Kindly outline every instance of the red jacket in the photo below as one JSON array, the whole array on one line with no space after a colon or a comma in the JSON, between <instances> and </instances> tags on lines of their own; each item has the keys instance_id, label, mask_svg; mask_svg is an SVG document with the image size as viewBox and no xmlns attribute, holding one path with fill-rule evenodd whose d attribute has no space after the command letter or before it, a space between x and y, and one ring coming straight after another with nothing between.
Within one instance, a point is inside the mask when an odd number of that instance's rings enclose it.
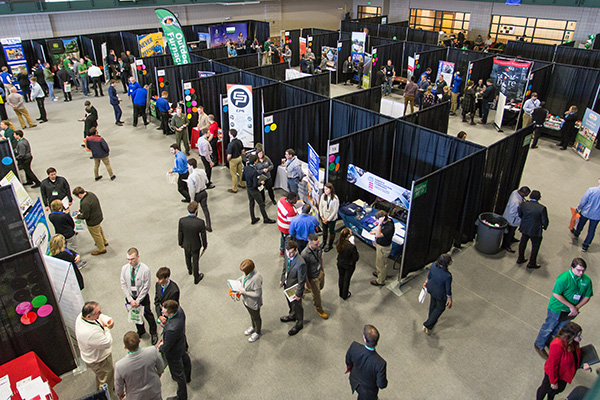
<instances>
[{"instance_id":1,"label":"red jacket","mask_svg":"<svg viewBox=\"0 0 600 400\"><path fill-rule=\"evenodd\" d=\"M544 368L545 373L549 376L550 383L554 384L561 380L571 383L574 376L581 363L581 351L579 347L579 343L574 342L575 348L575 352L577 355L577 360L575 360L574 352L568 352L565 340L556 338L551 343L549 347L549 357L546 362Z\"/></svg>"}]
</instances>

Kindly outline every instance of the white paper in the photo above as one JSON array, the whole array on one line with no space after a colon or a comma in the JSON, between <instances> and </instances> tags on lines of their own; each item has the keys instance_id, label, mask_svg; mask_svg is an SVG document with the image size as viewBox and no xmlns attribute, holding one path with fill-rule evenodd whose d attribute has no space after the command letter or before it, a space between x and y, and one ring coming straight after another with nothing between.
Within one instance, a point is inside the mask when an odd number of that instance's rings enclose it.
<instances>
[{"instance_id":1,"label":"white paper","mask_svg":"<svg viewBox=\"0 0 600 400\"><path fill-rule=\"evenodd\" d=\"M399 245L403 245L404 241L404 238L397 236L399 235L394 235L392 239L393 242Z\"/></svg>"},{"instance_id":2,"label":"white paper","mask_svg":"<svg viewBox=\"0 0 600 400\"><path fill-rule=\"evenodd\" d=\"M68 209L69 209L70 205L69 207L69 201L67 196L66 196L62 199L62 203L65 210Z\"/></svg>"},{"instance_id":3,"label":"white paper","mask_svg":"<svg viewBox=\"0 0 600 400\"><path fill-rule=\"evenodd\" d=\"M371 241L375 240L375 235L363 228L361 234L362 237L369 241Z\"/></svg>"},{"instance_id":4,"label":"white paper","mask_svg":"<svg viewBox=\"0 0 600 400\"><path fill-rule=\"evenodd\" d=\"M20 395L23 400L29 400L39 396L43 399L45 399L45 396L51 394L50 389L48 383L43 381L41 377L38 377L32 380L31 377L29 377L16 383Z\"/></svg>"},{"instance_id":5,"label":"white paper","mask_svg":"<svg viewBox=\"0 0 600 400\"><path fill-rule=\"evenodd\" d=\"M227 282L232 292L236 293L240 292L243 288L243 287L242 283L238 280L227 280Z\"/></svg>"},{"instance_id":6,"label":"white paper","mask_svg":"<svg viewBox=\"0 0 600 400\"><path fill-rule=\"evenodd\" d=\"M292 298L296 293L296 292L298 285L299 284L296 284L291 287L284 290L284 293L289 301L292 302L296 300Z\"/></svg>"},{"instance_id":7,"label":"white paper","mask_svg":"<svg viewBox=\"0 0 600 400\"><path fill-rule=\"evenodd\" d=\"M173 184L175 184L176 183L178 178L178 174L169 172L166 173L168 183Z\"/></svg>"},{"instance_id":8,"label":"white paper","mask_svg":"<svg viewBox=\"0 0 600 400\"><path fill-rule=\"evenodd\" d=\"M0 400L10 400L13 394L10 386L10 382L9 375L6 375L0 378Z\"/></svg>"},{"instance_id":9,"label":"white paper","mask_svg":"<svg viewBox=\"0 0 600 400\"><path fill-rule=\"evenodd\" d=\"M425 288L422 288L419 294L418 299L419 303L424 303L426 297L427 291Z\"/></svg>"}]
</instances>

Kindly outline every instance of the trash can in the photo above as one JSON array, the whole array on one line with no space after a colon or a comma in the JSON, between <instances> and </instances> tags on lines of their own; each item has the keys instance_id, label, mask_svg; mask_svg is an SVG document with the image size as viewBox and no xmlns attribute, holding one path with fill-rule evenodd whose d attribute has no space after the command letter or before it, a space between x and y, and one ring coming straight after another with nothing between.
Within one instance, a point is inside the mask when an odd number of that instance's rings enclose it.
<instances>
[{"instance_id":1,"label":"trash can","mask_svg":"<svg viewBox=\"0 0 600 400\"><path fill-rule=\"evenodd\" d=\"M493 213L483 213L479 215L477 223L478 227L475 248L482 253L491 255L498 253L501 247L504 231L508 224L508 222L500 215Z\"/></svg>"}]
</instances>

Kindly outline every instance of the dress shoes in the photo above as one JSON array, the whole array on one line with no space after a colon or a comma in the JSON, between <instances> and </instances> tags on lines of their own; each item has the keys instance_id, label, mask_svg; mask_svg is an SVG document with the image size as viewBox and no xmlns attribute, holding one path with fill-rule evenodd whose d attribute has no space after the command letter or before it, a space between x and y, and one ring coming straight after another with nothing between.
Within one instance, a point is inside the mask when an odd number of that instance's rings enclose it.
<instances>
[{"instance_id":1,"label":"dress shoes","mask_svg":"<svg viewBox=\"0 0 600 400\"><path fill-rule=\"evenodd\" d=\"M539 349L534 343L534 347L536 351L540 357L546 360L549 356L545 349Z\"/></svg>"},{"instance_id":2,"label":"dress shoes","mask_svg":"<svg viewBox=\"0 0 600 400\"><path fill-rule=\"evenodd\" d=\"M153 346L157 344L158 342L158 336L155 332L154 334L151 334L151 342Z\"/></svg>"},{"instance_id":3,"label":"dress shoes","mask_svg":"<svg viewBox=\"0 0 600 400\"><path fill-rule=\"evenodd\" d=\"M114 175L110 177L110 180L113 181L116 179L116 175Z\"/></svg>"},{"instance_id":4,"label":"dress shoes","mask_svg":"<svg viewBox=\"0 0 600 400\"><path fill-rule=\"evenodd\" d=\"M528 261L528 259L524 259L520 260L519 259L515 262L518 264L522 264Z\"/></svg>"},{"instance_id":5,"label":"dress shoes","mask_svg":"<svg viewBox=\"0 0 600 400\"><path fill-rule=\"evenodd\" d=\"M200 273L197 278L196 276L194 279L194 284L198 284L204 277L204 274L202 273Z\"/></svg>"},{"instance_id":6,"label":"dress shoes","mask_svg":"<svg viewBox=\"0 0 600 400\"><path fill-rule=\"evenodd\" d=\"M577 239L579 238L579 236L580 235L576 234L575 229L571 229L570 232L576 240Z\"/></svg>"},{"instance_id":7,"label":"dress shoes","mask_svg":"<svg viewBox=\"0 0 600 400\"><path fill-rule=\"evenodd\" d=\"M529 264L528 266L527 264L527 269L538 269L542 266L538 264L534 265Z\"/></svg>"},{"instance_id":8,"label":"dress shoes","mask_svg":"<svg viewBox=\"0 0 600 400\"><path fill-rule=\"evenodd\" d=\"M375 280L371 280L370 283L371 285L381 287L381 286L385 286L385 284L383 283L379 283Z\"/></svg>"},{"instance_id":9,"label":"dress shoes","mask_svg":"<svg viewBox=\"0 0 600 400\"><path fill-rule=\"evenodd\" d=\"M346 298L344 298L342 297L343 300L346 300L350 298L351 296L351 292L348 292L348 296L347 294Z\"/></svg>"},{"instance_id":10,"label":"dress shoes","mask_svg":"<svg viewBox=\"0 0 600 400\"><path fill-rule=\"evenodd\" d=\"M186 199L182 199L181 202L184 203L190 203L191 201Z\"/></svg>"},{"instance_id":11,"label":"dress shoes","mask_svg":"<svg viewBox=\"0 0 600 400\"><path fill-rule=\"evenodd\" d=\"M107 253L107 251L106 250L100 251L97 250L97 251L92 252L91 255L94 256L95 256Z\"/></svg>"},{"instance_id":12,"label":"dress shoes","mask_svg":"<svg viewBox=\"0 0 600 400\"><path fill-rule=\"evenodd\" d=\"M276 223L276 221L272 219L268 218L269 219L265 219L263 222L266 224L272 224Z\"/></svg>"},{"instance_id":13,"label":"dress shoes","mask_svg":"<svg viewBox=\"0 0 600 400\"><path fill-rule=\"evenodd\" d=\"M251 224L253 225L259 222L260 220L260 218L255 218L251 220Z\"/></svg>"},{"instance_id":14,"label":"dress shoes","mask_svg":"<svg viewBox=\"0 0 600 400\"><path fill-rule=\"evenodd\" d=\"M100 181L98 180L102 179L103 176L100 175L100 176L95 177L95 181Z\"/></svg>"},{"instance_id":15,"label":"dress shoes","mask_svg":"<svg viewBox=\"0 0 600 400\"><path fill-rule=\"evenodd\" d=\"M326 319L328 319L328 315L327 313L323 311L324 312L317 312L321 318Z\"/></svg>"},{"instance_id":16,"label":"dress shoes","mask_svg":"<svg viewBox=\"0 0 600 400\"><path fill-rule=\"evenodd\" d=\"M507 247L503 247L503 249L510 253L515 253L515 250L511 249L513 248Z\"/></svg>"},{"instance_id":17,"label":"dress shoes","mask_svg":"<svg viewBox=\"0 0 600 400\"><path fill-rule=\"evenodd\" d=\"M287 316L280 317L280 321L283 322L291 322L295 321L295 318L291 317L289 315Z\"/></svg>"},{"instance_id":18,"label":"dress shoes","mask_svg":"<svg viewBox=\"0 0 600 400\"><path fill-rule=\"evenodd\" d=\"M237 191L235 191L232 189L230 189L226 190L230 193L237 193Z\"/></svg>"},{"instance_id":19,"label":"dress shoes","mask_svg":"<svg viewBox=\"0 0 600 400\"><path fill-rule=\"evenodd\" d=\"M373 272L373 274L372 272L373 276L377 278L378 276L377 272Z\"/></svg>"},{"instance_id":20,"label":"dress shoes","mask_svg":"<svg viewBox=\"0 0 600 400\"><path fill-rule=\"evenodd\" d=\"M297 334L303 327L301 326L297 326L296 324L289 332L288 330L288 335L293 336Z\"/></svg>"},{"instance_id":21,"label":"dress shoes","mask_svg":"<svg viewBox=\"0 0 600 400\"><path fill-rule=\"evenodd\" d=\"M215 188L215 185L211 183L209 183L207 187L207 189L211 189Z\"/></svg>"},{"instance_id":22,"label":"dress shoes","mask_svg":"<svg viewBox=\"0 0 600 400\"><path fill-rule=\"evenodd\" d=\"M39 188L40 186L40 184L36 183L31 186L32 189Z\"/></svg>"}]
</instances>

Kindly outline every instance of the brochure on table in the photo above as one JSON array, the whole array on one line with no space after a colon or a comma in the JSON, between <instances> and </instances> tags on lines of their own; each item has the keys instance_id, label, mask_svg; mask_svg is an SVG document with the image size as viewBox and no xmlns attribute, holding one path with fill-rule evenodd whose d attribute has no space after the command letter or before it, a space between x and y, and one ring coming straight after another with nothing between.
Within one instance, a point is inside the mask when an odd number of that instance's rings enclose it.
<instances>
[{"instance_id":1,"label":"brochure on table","mask_svg":"<svg viewBox=\"0 0 600 400\"><path fill-rule=\"evenodd\" d=\"M347 181L374 195L383 199L397 206L402 207L408 210L410 206L411 191L395 184L352 164L348 164L348 168Z\"/></svg>"},{"instance_id":2,"label":"brochure on table","mask_svg":"<svg viewBox=\"0 0 600 400\"><path fill-rule=\"evenodd\" d=\"M597 113L588 108L587 108L583 119L575 140L574 149L580 156L586 160L589 160L591 150L598 134L600 126L600 114Z\"/></svg>"}]
</instances>

